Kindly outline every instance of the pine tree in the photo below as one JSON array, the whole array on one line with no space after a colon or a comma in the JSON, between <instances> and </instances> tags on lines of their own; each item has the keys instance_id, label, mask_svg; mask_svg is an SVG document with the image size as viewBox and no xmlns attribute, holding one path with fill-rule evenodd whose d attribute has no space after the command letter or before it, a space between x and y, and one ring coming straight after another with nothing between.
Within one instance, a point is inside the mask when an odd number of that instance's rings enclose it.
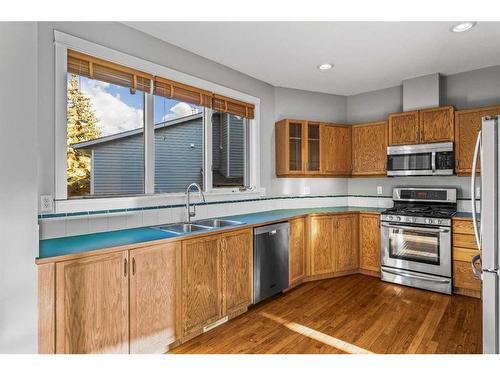
<instances>
[{"instance_id":1,"label":"pine tree","mask_svg":"<svg viewBox=\"0 0 500 375\"><path fill-rule=\"evenodd\" d=\"M68 196L81 196L90 194L90 184L91 158L89 152L73 149L71 146L76 143L95 139L101 136L101 131L99 125L99 121L96 116L89 97L80 90L78 76L72 74L67 91L67 170Z\"/></svg>"}]
</instances>

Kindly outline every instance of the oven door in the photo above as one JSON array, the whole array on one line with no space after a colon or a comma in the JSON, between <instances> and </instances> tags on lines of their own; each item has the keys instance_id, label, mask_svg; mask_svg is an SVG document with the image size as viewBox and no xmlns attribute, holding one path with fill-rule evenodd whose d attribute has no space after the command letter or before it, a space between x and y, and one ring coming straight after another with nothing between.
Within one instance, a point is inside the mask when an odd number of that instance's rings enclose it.
<instances>
[{"instance_id":1,"label":"oven door","mask_svg":"<svg viewBox=\"0 0 500 375\"><path fill-rule=\"evenodd\" d=\"M426 273L436 275L451 277L451 229L447 227L431 227L402 225L391 223L383 222L381 226L381 243L382 247L381 256L381 263L385 266Z\"/></svg>"}]
</instances>

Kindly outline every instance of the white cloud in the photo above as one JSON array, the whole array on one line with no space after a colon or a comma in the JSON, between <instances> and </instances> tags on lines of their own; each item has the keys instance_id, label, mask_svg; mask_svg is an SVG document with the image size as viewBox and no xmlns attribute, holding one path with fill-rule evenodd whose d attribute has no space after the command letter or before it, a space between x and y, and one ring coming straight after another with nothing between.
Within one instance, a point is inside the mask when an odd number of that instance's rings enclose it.
<instances>
[{"instance_id":1,"label":"white cloud","mask_svg":"<svg viewBox=\"0 0 500 375\"><path fill-rule=\"evenodd\" d=\"M198 113L198 109L195 107L193 107L188 104L184 102L179 102L169 109L171 113L166 114L162 117L162 121L167 121L187 116Z\"/></svg>"},{"instance_id":2,"label":"white cloud","mask_svg":"<svg viewBox=\"0 0 500 375\"><path fill-rule=\"evenodd\" d=\"M81 90L89 96L102 130L103 136L114 134L141 127L143 123L143 110L132 107L121 101L119 93L115 96L105 91L109 84L104 82L89 80L84 80L81 85Z\"/></svg>"}]
</instances>

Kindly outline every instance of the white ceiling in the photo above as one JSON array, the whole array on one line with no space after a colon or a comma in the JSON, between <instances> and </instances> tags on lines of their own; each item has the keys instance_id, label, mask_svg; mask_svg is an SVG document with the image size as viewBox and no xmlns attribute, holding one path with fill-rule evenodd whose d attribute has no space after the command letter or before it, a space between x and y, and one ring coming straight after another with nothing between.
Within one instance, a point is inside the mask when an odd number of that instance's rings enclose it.
<instances>
[{"instance_id":1,"label":"white ceiling","mask_svg":"<svg viewBox=\"0 0 500 375\"><path fill-rule=\"evenodd\" d=\"M438 72L447 75L494 65L500 65L500 22L479 22L471 31L457 34L449 32L452 22L126 22L127 25L170 43L275 86L344 95L350 95L398 85L405 79ZM335 67L329 71L319 71L315 66L326 62L334 63Z\"/></svg>"}]
</instances>

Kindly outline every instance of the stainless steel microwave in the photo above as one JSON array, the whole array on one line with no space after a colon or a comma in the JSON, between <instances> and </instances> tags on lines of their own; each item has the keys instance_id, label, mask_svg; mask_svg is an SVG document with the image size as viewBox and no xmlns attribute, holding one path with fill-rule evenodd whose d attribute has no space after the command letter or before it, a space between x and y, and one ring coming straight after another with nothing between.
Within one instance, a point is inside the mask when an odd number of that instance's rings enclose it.
<instances>
[{"instance_id":1,"label":"stainless steel microwave","mask_svg":"<svg viewBox=\"0 0 500 375\"><path fill-rule=\"evenodd\" d=\"M455 159L454 155L453 142L438 143L414 145L396 146L387 146L387 176L415 176L438 175L453 175L454 171Z\"/></svg>"}]
</instances>

